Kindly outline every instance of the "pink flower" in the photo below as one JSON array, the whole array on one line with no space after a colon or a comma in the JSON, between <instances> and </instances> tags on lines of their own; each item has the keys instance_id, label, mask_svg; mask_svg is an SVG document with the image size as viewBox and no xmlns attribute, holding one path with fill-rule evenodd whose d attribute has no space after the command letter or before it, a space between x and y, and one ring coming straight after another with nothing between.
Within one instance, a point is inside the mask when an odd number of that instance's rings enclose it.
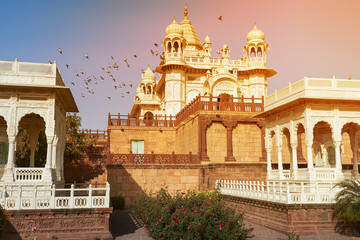
<instances>
[{"instance_id":1,"label":"pink flower","mask_svg":"<svg viewBox=\"0 0 360 240\"><path fill-rule=\"evenodd\" d=\"M228 212L225 212L225 214L228 214Z\"/></svg>"},{"instance_id":2,"label":"pink flower","mask_svg":"<svg viewBox=\"0 0 360 240\"><path fill-rule=\"evenodd\" d=\"M242 213L238 214L241 216L242 216Z\"/></svg>"},{"instance_id":3,"label":"pink flower","mask_svg":"<svg viewBox=\"0 0 360 240\"><path fill-rule=\"evenodd\" d=\"M194 228L190 227L189 226L189 230L192 230Z\"/></svg>"},{"instance_id":4,"label":"pink flower","mask_svg":"<svg viewBox=\"0 0 360 240\"><path fill-rule=\"evenodd\" d=\"M203 233L200 233L200 235L203 235Z\"/></svg>"},{"instance_id":5,"label":"pink flower","mask_svg":"<svg viewBox=\"0 0 360 240\"><path fill-rule=\"evenodd\" d=\"M227 224L230 225L232 223L228 222Z\"/></svg>"},{"instance_id":6,"label":"pink flower","mask_svg":"<svg viewBox=\"0 0 360 240\"><path fill-rule=\"evenodd\" d=\"M178 219L174 222L179 223L179 220Z\"/></svg>"},{"instance_id":7,"label":"pink flower","mask_svg":"<svg viewBox=\"0 0 360 240\"><path fill-rule=\"evenodd\" d=\"M213 202L213 199L209 200L212 202Z\"/></svg>"},{"instance_id":8,"label":"pink flower","mask_svg":"<svg viewBox=\"0 0 360 240\"><path fill-rule=\"evenodd\" d=\"M36 231L37 229L37 227L32 227L32 231Z\"/></svg>"},{"instance_id":9,"label":"pink flower","mask_svg":"<svg viewBox=\"0 0 360 240\"><path fill-rule=\"evenodd\" d=\"M219 230L222 230L222 224L219 225Z\"/></svg>"},{"instance_id":10,"label":"pink flower","mask_svg":"<svg viewBox=\"0 0 360 240\"><path fill-rule=\"evenodd\" d=\"M162 236L161 232L159 235L160 236Z\"/></svg>"}]
</instances>

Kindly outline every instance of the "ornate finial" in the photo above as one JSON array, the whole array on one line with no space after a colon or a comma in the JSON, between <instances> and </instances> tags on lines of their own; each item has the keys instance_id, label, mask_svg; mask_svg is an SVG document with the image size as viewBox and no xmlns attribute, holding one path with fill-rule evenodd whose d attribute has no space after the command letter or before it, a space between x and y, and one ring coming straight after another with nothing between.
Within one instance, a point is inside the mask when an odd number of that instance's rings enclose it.
<instances>
[{"instance_id":1,"label":"ornate finial","mask_svg":"<svg viewBox=\"0 0 360 240\"><path fill-rule=\"evenodd\" d=\"M257 29L256 22L254 24L254 29Z\"/></svg>"},{"instance_id":2,"label":"ornate finial","mask_svg":"<svg viewBox=\"0 0 360 240\"><path fill-rule=\"evenodd\" d=\"M186 19L188 14L187 8L187 5L185 5L185 8L184 13Z\"/></svg>"}]
</instances>

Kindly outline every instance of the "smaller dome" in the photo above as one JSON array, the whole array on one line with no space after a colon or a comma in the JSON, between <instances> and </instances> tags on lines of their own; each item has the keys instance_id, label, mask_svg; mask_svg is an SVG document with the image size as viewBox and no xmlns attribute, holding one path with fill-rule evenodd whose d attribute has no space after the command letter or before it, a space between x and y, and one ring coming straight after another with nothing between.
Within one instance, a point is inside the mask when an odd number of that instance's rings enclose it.
<instances>
[{"instance_id":1,"label":"smaller dome","mask_svg":"<svg viewBox=\"0 0 360 240\"><path fill-rule=\"evenodd\" d=\"M247 35L247 41L256 40L263 40L264 42L265 36L265 35L261 30L257 29L256 24L255 22L254 27Z\"/></svg>"},{"instance_id":2,"label":"smaller dome","mask_svg":"<svg viewBox=\"0 0 360 240\"><path fill-rule=\"evenodd\" d=\"M176 22L175 17L174 18L174 19L172 23L166 28L166 35L173 34L178 34L183 35L183 30L181 26Z\"/></svg>"},{"instance_id":3,"label":"smaller dome","mask_svg":"<svg viewBox=\"0 0 360 240\"><path fill-rule=\"evenodd\" d=\"M151 80L155 80L156 78L156 77L155 73L151 70L149 66L148 66L147 70L142 74L142 80L148 79Z\"/></svg>"}]
</instances>

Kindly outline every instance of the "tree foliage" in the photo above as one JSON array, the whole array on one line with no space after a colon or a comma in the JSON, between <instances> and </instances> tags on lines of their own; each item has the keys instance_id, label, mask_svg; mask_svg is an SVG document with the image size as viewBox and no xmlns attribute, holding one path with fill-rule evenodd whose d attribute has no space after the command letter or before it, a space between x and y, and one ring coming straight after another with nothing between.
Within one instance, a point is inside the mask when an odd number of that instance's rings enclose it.
<instances>
[{"instance_id":1,"label":"tree foliage","mask_svg":"<svg viewBox=\"0 0 360 240\"><path fill-rule=\"evenodd\" d=\"M80 131L81 123L81 117L75 113L73 114L68 114L66 118L66 135L67 133L66 142L64 156L64 160L67 162L71 162L80 158L82 154L86 152L87 150L86 144L87 136L86 134Z\"/></svg>"},{"instance_id":2,"label":"tree foliage","mask_svg":"<svg viewBox=\"0 0 360 240\"><path fill-rule=\"evenodd\" d=\"M354 222L360 222L360 181L353 179L346 179L335 185L342 189L337 193L336 198L335 213L337 214L338 218L344 220L345 224L347 222L353 223Z\"/></svg>"},{"instance_id":3,"label":"tree foliage","mask_svg":"<svg viewBox=\"0 0 360 240\"><path fill-rule=\"evenodd\" d=\"M16 156L16 165L19 167L28 167L30 162L29 136L26 130L22 128L19 128L18 135L17 135L19 140L17 145ZM45 129L44 129L39 132L37 144L35 150L35 167L44 167L46 163L47 144L46 139Z\"/></svg>"}]
</instances>

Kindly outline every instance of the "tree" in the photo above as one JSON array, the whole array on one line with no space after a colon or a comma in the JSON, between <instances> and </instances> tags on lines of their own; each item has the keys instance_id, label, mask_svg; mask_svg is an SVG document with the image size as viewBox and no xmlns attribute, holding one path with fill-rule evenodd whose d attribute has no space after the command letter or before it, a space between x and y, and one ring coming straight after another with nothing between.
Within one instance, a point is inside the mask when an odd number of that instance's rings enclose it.
<instances>
[{"instance_id":1,"label":"tree","mask_svg":"<svg viewBox=\"0 0 360 240\"><path fill-rule=\"evenodd\" d=\"M64 160L67 162L73 162L73 161L81 158L82 154L86 152L87 151L86 142L87 138L86 134L80 131L81 123L81 117L75 113L73 114L68 114L66 118L66 136L67 134L64 156Z\"/></svg>"},{"instance_id":2,"label":"tree","mask_svg":"<svg viewBox=\"0 0 360 240\"><path fill-rule=\"evenodd\" d=\"M360 222L360 181L353 179L346 179L335 185L342 189L337 193L336 198L336 202L334 210L338 218L344 220L345 224L347 222L353 223Z\"/></svg>"}]
</instances>

